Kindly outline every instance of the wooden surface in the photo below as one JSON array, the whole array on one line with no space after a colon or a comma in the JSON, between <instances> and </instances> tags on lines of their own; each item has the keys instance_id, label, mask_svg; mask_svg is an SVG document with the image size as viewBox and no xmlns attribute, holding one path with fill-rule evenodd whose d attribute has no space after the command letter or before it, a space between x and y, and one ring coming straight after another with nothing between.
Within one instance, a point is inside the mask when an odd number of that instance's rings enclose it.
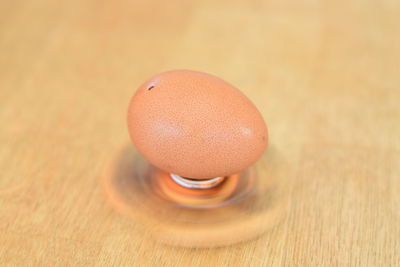
<instances>
[{"instance_id":1,"label":"wooden surface","mask_svg":"<svg viewBox=\"0 0 400 267\"><path fill-rule=\"evenodd\" d=\"M400 1L327 0L323 1L177 1L55 1L0 1L0 265L19 266L266 266L400 266ZM112 151L128 140L125 122L127 104L136 87L151 75L161 71L181 68L202 70L219 76L241 88L261 110L269 126L271 144L285 159L294 173L286 186L290 197L291 209L282 223L256 240L228 247L213 249L182 249L157 244L139 230L135 222L113 210L103 197L99 181L101 173Z\"/></svg>"}]
</instances>

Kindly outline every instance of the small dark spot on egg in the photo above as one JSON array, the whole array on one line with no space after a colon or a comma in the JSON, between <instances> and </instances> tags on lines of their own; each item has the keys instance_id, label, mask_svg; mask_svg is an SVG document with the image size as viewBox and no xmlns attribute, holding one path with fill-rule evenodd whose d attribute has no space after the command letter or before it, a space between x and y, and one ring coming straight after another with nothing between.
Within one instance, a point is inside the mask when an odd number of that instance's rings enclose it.
<instances>
[{"instance_id":1,"label":"small dark spot on egg","mask_svg":"<svg viewBox=\"0 0 400 267\"><path fill-rule=\"evenodd\" d=\"M147 90L149 91L155 87L156 86L152 85L148 87Z\"/></svg>"}]
</instances>

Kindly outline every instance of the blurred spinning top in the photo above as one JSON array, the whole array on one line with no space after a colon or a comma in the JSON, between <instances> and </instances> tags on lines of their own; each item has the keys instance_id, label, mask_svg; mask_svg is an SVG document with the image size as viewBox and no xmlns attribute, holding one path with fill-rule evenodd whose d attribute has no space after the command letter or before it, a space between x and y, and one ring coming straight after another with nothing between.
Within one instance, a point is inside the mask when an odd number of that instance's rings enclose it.
<instances>
[{"instance_id":1,"label":"blurred spinning top","mask_svg":"<svg viewBox=\"0 0 400 267\"><path fill-rule=\"evenodd\" d=\"M153 77L140 86L130 102L127 118L130 136L132 141L140 153L153 165L166 172L170 173L174 181L188 188L202 188L203 182L206 189L218 184L217 180L227 176L239 173L256 162L264 152L268 143L268 134L266 125L260 113L250 100L236 88L228 83L212 75L200 72L185 70L176 70L162 73Z\"/></svg>"}]
</instances>

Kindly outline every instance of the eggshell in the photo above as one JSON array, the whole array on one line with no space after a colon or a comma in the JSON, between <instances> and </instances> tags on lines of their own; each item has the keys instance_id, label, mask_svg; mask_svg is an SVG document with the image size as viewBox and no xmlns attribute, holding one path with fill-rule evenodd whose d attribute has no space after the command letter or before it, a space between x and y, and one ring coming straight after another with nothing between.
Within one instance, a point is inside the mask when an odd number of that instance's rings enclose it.
<instances>
[{"instance_id":1,"label":"eggshell","mask_svg":"<svg viewBox=\"0 0 400 267\"><path fill-rule=\"evenodd\" d=\"M140 86L132 98L129 106L127 119L130 136L132 141L140 153L151 163L162 170L182 176L196 179L209 178L234 174L243 170L256 162L266 149L268 141L268 134L266 125L260 113L250 100L236 88L228 83L210 74L187 70L176 70L162 73L153 77Z\"/></svg>"}]
</instances>

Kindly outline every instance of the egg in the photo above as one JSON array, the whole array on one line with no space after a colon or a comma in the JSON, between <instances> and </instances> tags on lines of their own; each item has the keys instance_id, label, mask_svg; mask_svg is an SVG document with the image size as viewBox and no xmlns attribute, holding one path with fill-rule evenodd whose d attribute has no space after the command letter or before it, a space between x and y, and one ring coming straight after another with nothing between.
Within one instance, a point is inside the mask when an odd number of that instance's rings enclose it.
<instances>
[{"instance_id":1,"label":"egg","mask_svg":"<svg viewBox=\"0 0 400 267\"><path fill-rule=\"evenodd\" d=\"M266 125L260 113L252 102L240 91L232 85L213 75L201 72L186 70L174 70L155 75L139 87L131 99L128 110L127 119L129 133L133 143L141 154L153 165L164 171L193 179L204 179L235 174L240 172L256 162L265 151L268 143L268 133Z\"/></svg>"}]
</instances>

